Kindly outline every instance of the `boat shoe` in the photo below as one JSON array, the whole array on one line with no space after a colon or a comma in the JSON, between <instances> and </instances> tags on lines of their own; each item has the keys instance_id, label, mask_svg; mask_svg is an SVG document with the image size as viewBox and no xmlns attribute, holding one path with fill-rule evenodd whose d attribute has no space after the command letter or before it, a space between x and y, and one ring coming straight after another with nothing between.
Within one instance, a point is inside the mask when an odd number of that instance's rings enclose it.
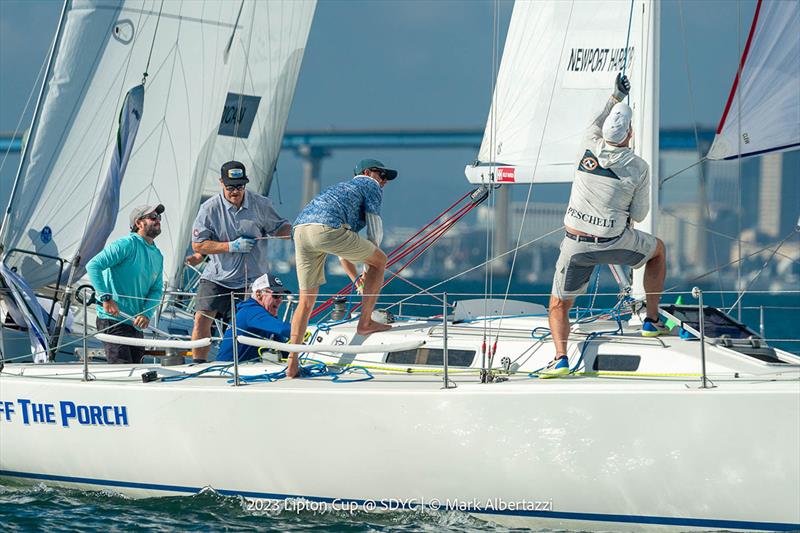
<instances>
[{"instance_id":1,"label":"boat shoe","mask_svg":"<svg viewBox=\"0 0 800 533\"><path fill-rule=\"evenodd\" d=\"M545 368L537 372L538 376L543 379L556 378L569 374L569 363L567 357L560 357L550 362Z\"/></svg>"},{"instance_id":2,"label":"boat shoe","mask_svg":"<svg viewBox=\"0 0 800 533\"><path fill-rule=\"evenodd\" d=\"M645 318L642 327L641 332L642 336L647 337L654 337L662 335L670 334L670 329L662 322L660 317L656 322L649 318Z\"/></svg>"}]
</instances>

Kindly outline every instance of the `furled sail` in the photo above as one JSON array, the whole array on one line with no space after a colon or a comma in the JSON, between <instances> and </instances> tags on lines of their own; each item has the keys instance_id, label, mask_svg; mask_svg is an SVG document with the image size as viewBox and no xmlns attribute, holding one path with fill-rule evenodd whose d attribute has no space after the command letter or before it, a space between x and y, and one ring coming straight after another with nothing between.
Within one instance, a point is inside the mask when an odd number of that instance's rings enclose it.
<instances>
[{"instance_id":1,"label":"furled sail","mask_svg":"<svg viewBox=\"0 0 800 533\"><path fill-rule=\"evenodd\" d=\"M586 1L517 2L514 7L482 144L475 164L466 167L465 172L470 182L479 183L492 180L503 183L571 181L581 139L592 117L609 97L616 74L624 69L633 82L629 105L640 112L644 85L644 61L648 52L644 47L653 28L649 26L651 2L620 0Z\"/></svg>"},{"instance_id":2,"label":"furled sail","mask_svg":"<svg viewBox=\"0 0 800 533\"><path fill-rule=\"evenodd\" d=\"M768 1L758 0L752 24L742 55L741 62L711 148L707 157L716 160L758 155L773 152L800 148L800 2L795 0L781 1Z\"/></svg>"},{"instance_id":3,"label":"furled sail","mask_svg":"<svg viewBox=\"0 0 800 533\"><path fill-rule=\"evenodd\" d=\"M296 3L292 0L206 0L200 3L151 0L68 0L28 148L20 165L17 190L12 196L9 213L3 227L3 244L8 265L14 267L35 288L57 281L59 264L41 254L73 261L86 233L92 234L88 222L104 178L114 156L120 109L128 91L142 82L144 71L148 74L145 81L146 107L119 191L119 207L109 239L119 238L129 232L128 212L137 205L162 203L165 207L161 236L156 241L164 256L164 274L167 279L177 278L188 243L191 220L195 217L220 127L220 116L228 94L247 69L269 69L268 63L253 64L240 55L241 43L256 42L269 26L272 14ZM302 12L308 25L314 12L312 7ZM12 247L40 254L9 252ZM91 257L81 257L82 265Z\"/></svg>"}]
</instances>

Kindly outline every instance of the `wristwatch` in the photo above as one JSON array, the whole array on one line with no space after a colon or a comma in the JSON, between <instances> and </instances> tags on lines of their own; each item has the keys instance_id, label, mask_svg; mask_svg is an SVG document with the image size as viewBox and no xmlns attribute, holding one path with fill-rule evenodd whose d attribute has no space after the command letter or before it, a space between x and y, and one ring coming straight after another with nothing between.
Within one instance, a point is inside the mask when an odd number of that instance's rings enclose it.
<instances>
[{"instance_id":1,"label":"wristwatch","mask_svg":"<svg viewBox=\"0 0 800 533\"><path fill-rule=\"evenodd\" d=\"M99 299L100 302L103 303L112 300L112 295L110 294L103 294Z\"/></svg>"}]
</instances>

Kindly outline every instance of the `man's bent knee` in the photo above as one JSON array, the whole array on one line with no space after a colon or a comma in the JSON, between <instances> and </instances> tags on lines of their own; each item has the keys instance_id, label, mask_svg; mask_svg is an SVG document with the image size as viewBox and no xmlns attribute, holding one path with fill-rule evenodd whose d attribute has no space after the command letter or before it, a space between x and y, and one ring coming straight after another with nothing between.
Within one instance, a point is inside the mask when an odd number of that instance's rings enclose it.
<instances>
[{"instance_id":1,"label":"man's bent knee","mask_svg":"<svg viewBox=\"0 0 800 533\"><path fill-rule=\"evenodd\" d=\"M364 262L368 265L381 268L384 267L387 261L387 257L385 253L380 249L376 249Z\"/></svg>"},{"instance_id":2,"label":"man's bent knee","mask_svg":"<svg viewBox=\"0 0 800 533\"><path fill-rule=\"evenodd\" d=\"M572 304L572 300L563 300L555 295L551 295L550 300L549 307L550 311L558 311L569 310Z\"/></svg>"}]
</instances>

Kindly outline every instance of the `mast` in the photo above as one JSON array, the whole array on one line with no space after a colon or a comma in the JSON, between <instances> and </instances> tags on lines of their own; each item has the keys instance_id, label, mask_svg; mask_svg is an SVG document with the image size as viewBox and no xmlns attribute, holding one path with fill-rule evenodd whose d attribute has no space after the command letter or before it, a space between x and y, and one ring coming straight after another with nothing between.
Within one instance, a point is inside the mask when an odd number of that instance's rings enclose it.
<instances>
[{"instance_id":1,"label":"mast","mask_svg":"<svg viewBox=\"0 0 800 533\"><path fill-rule=\"evenodd\" d=\"M656 236L658 227L659 200L659 90L660 36L660 0L650 2L642 2L641 7L644 11L643 23L645 24L646 39L643 39L645 47L643 60L644 76L640 81L642 89L640 108L634 115L634 121L639 120L639 134L636 143L636 152L650 165L650 210L648 216L640 223L636 224L636 228ZM643 297L645 293L643 284L644 268L634 270L633 291L635 298Z\"/></svg>"},{"instance_id":2,"label":"mast","mask_svg":"<svg viewBox=\"0 0 800 533\"><path fill-rule=\"evenodd\" d=\"M5 246L5 238L7 231L7 222L18 190L20 178L28 155L30 146L33 144L36 127L40 118L42 101L48 84L55 57L55 52L58 47L62 37L64 24L68 7L72 2L69 0L64 0L56 33L49 54L48 62L38 96L30 129L29 128L30 135L28 139L24 144L22 154L9 199L0 228L0 258L3 254Z\"/></svg>"}]
</instances>

